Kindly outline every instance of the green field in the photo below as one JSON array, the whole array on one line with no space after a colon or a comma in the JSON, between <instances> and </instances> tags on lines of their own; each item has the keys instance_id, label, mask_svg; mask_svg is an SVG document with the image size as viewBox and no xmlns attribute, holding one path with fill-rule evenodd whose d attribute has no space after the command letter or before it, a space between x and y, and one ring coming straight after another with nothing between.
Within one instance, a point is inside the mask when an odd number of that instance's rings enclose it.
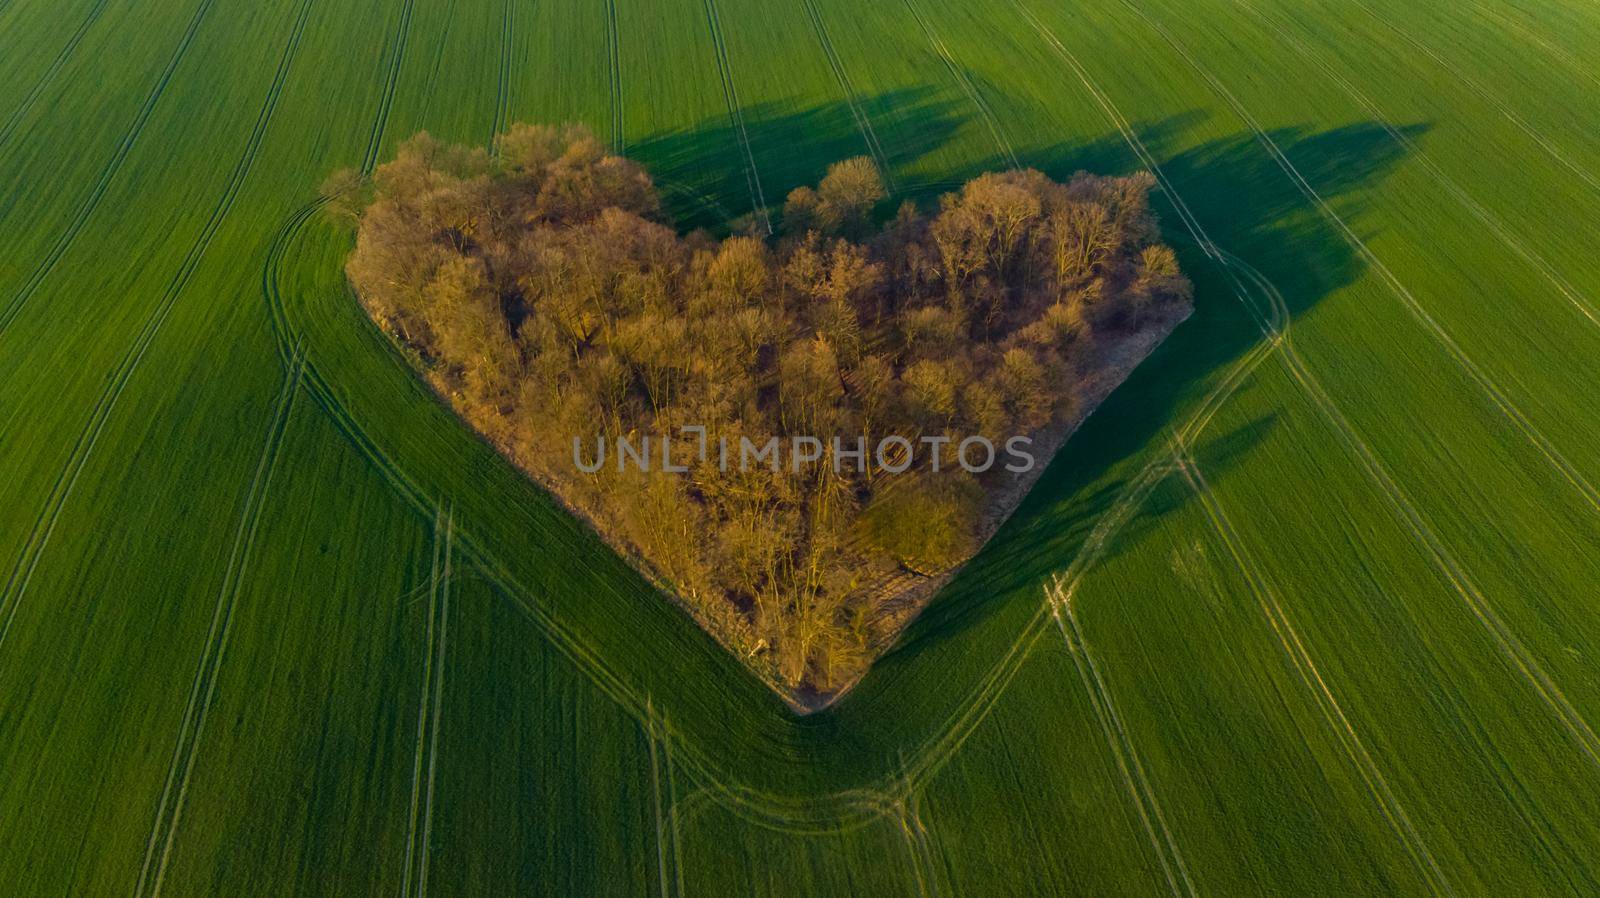
<instances>
[{"instance_id":1,"label":"green field","mask_svg":"<svg viewBox=\"0 0 1600 898\"><path fill-rule=\"evenodd\" d=\"M0 884L4 895L1436 895L1600 895L1600 95L1600 8L1562 0L1108 0L792 0L349 0L0 0ZM926 197L993 167L1158 173L1164 228L1196 286L1196 314L1084 425L1018 513L848 698L801 719L442 407L350 299L339 268L351 239L318 216L317 185L335 168L371 168L422 128L448 141L487 143L510 123L580 120L650 167L685 222L710 225L771 205L845 155L873 155L901 197Z\"/></svg>"}]
</instances>

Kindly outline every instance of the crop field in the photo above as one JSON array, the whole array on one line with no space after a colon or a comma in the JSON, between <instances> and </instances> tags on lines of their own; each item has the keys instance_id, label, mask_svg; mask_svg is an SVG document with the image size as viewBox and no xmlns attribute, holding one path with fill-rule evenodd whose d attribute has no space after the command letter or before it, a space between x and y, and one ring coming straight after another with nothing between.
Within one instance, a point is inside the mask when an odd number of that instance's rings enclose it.
<instances>
[{"instance_id":1,"label":"crop field","mask_svg":"<svg viewBox=\"0 0 1600 898\"><path fill-rule=\"evenodd\" d=\"M1600 7L1559 0L649 0L0 0L0 882L6 895L1489 895L1600 894L1600 66ZM1196 313L1070 439L1021 509L844 701L801 718L442 406L351 299L340 268L351 239L320 216L319 183L342 166L369 172L414 132L485 146L512 122L580 121L650 169L685 225L775 214L787 193L844 156L873 156L898 198L927 198L996 167L1156 173L1163 228L1195 286Z\"/></svg>"}]
</instances>

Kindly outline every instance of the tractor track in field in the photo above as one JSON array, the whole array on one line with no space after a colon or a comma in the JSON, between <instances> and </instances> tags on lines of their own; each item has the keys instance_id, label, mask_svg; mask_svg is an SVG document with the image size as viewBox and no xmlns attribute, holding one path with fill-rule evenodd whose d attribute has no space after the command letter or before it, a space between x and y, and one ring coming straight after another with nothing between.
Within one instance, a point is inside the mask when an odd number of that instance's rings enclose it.
<instances>
[{"instance_id":1,"label":"tractor track in field","mask_svg":"<svg viewBox=\"0 0 1600 898\"><path fill-rule=\"evenodd\" d=\"M870 119L835 47L825 21L815 0L801 0L804 10L859 131L890 195L897 192L888 162Z\"/></svg>"},{"instance_id":2,"label":"tractor track in field","mask_svg":"<svg viewBox=\"0 0 1600 898\"><path fill-rule=\"evenodd\" d=\"M492 133L488 145L492 154L498 152L499 139L508 126L511 88L514 69L513 65L516 0L506 0L503 6L499 69L495 113Z\"/></svg>"},{"instance_id":3,"label":"tractor track in field","mask_svg":"<svg viewBox=\"0 0 1600 898\"><path fill-rule=\"evenodd\" d=\"M454 508L447 513L447 519L440 590L439 637L436 656L433 661L434 675L432 684L431 721L421 823L421 834L417 860L417 897L424 898L427 894L429 869L431 858L431 838L434 816L439 735L441 727L447 654L448 625L450 618L450 606L454 536Z\"/></svg>"},{"instance_id":4,"label":"tractor track in field","mask_svg":"<svg viewBox=\"0 0 1600 898\"><path fill-rule=\"evenodd\" d=\"M668 826L671 839L671 854L678 897L683 898L687 893L684 883L684 867L682 857L682 838L679 818L675 812L677 805L677 785L676 768L672 756L672 740L669 735L664 718L661 739L667 776Z\"/></svg>"},{"instance_id":5,"label":"tractor track in field","mask_svg":"<svg viewBox=\"0 0 1600 898\"><path fill-rule=\"evenodd\" d=\"M297 52L314 0L302 0L300 11L277 72L247 145L216 208L151 313L147 316L139 334L108 381L47 495L0 595L0 608L7 616L0 628L1 648L65 506L112 413L182 293L187 286L232 207L257 156Z\"/></svg>"},{"instance_id":6,"label":"tractor track in field","mask_svg":"<svg viewBox=\"0 0 1600 898\"><path fill-rule=\"evenodd\" d=\"M926 898L939 898L943 894L937 865L929 839L929 828L924 824L916 792L901 798L897 803L897 814L893 820L904 837L911 856L913 872L918 884L920 894Z\"/></svg>"},{"instance_id":7,"label":"tractor track in field","mask_svg":"<svg viewBox=\"0 0 1600 898\"><path fill-rule=\"evenodd\" d=\"M1030 11L1014 0L1019 10L1076 75L1139 158L1153 174L1195 242L1228 274L1240 302L1254 314L1284 366L1361 464L1397 516L1501 650L1543 700L1580 750L1600 764L1600 740L1530 653L1503 622L1400 489L1301 360L1289 336L1290 317L1286 301L1272 283L1247 263L1216 245L1123 116L1081 64ZM1240 275L1251 281L1269 303L1270 317L1263 317L1259 307L1250 300ZM1198 428L1180 428L1178 438L1187 445L1198 435ZM1070 582L1065 597L1070 601Z\"/></svg>"},{"instance_id":8,"label":"tractor track in field","mask_svg":"<svg viewBox=\"0 0 1600 898\"><path fill-rule=\"evenodd\" d=\"M1585 65L1574 57L1566 50L1526 25L1484 3L1474 0L1470 5L1481 14L1522 35L1525 39L1539 47L1549 56L1557 60L1572 72L1586 79L1596 86L1600 86L1600 78L1591 67Z\"/></svg>"},{"instance_id":9,"label":"tractor track in field","mask_svg":"<svg viewBox=\"0 0 1600 898\"><path fill-rule=\"evenodd\" d=\"M952 53L924 16L914 0L903 1L929 42L930 46L962 90L978 111L1001 154L1012 169L1022 167L992 108L961 65L957 63Z\"/></svg>"},{"instance_id":10,"label":"tractor track in field","mask_svg":"<svg viewBox=\"0 0 1600 898\"><path fill-rule=\"evenodd\" d=\"M1122 0L1123 5L1136 14L1161 36L1210 85L1212 89L1252 131L1259 142L1304 196L1336 229L1355 253L1374 271L1412 316L1501 413L1512 427L1534 446L1546 460L1596 511L1600 511L1600 492L1585 478L1511 401L1494 380L1476 364L1411 292L1335 211L1292 163L1258 121L1228 89L1188 51L1167 28L1130 0Z\"/></svg>"},{"instance_id":11,"label":"tractor track in field","mask_svg":"<svg viewBox=\"0 0 1600 898\"><path fill-rule=\"evenodd\" d=\"M1328 685L1270 583L1250 555L1186 445L1178 444L1174 450L1180 473L1192 489L1213 528L1245 580L1276 639L1304 687L1314 699L1325 724L1334 735L1419 872L1435 895L1452 896L1456 893L1403 806Z\"/></svg>"},{"instance_id":12,"label":"tractor track in field","mask_svg":"<svg viewBox=\"0 0 1600 898\"><path fill-rule=\"evenodd\" d=\"M1591 762L1600 767L1600 738L1533 654L1501 617L1459 561L1455 558L1303 362L1285 332L1280 358L1302 389L1357 458L1401 522L1509 662L1548 707L1559 724ZM1146 20L1213 85L1214 89L1254 131L1299 187L1340 227L1363 258L1383 274L1393 290L1417 314L1432 322L1393 276L1310 187L1232 95L1211 76L1169 34L1130 3L1123 2ZM1287 305L1272 283L1238 258L1225 253L1221 257L1230 269L1244 273L1281 308ZM1578 478L1573 484L1588 497L1586 482ZM1441 327L1437 335L1449 342ZM1534 441L1536 431L1524 435ZM1463 355L1460 361L1472 365Z\"/></svg>"},{"instance_id":13,"label":"tractor track in field","mask_svg":"<svg viewBox=\"0 0 1600 898\"><path fill-rule=\"evenodd\" d=\"M1052 613L1087 693L1125 785L1129 792L1151 845L1160 863L1170 891L1175 896L1194 896L1198 894L1154 790L1147 777L1127 727L1117 709L1108 686L1104 681L1068 596L1058 589L1051 595Z\"/></svg>"},{"instance_id":14,"label":"tractor track in field","mask_svg":"<svg viewBox=\"0 0 1600 898\"><path fill-rule=\"evenodd\" d=\"M430 69L421 109L418 115L419 121L426 122L433 97L434 89L441 71L450 34L454 23L458 0L446 0L444 23L439 33L438 43Z\"/></svg>"},{"instance_id":15,"label":"tractor track in field","mask_svg":"<svg viewBox=\"0 0 1600 898\"><path fill-rule=\"evenodd\" d=\"M655 842L659 895L663 898L676 894L681 898L685 893L679 845L674 778L670 753L670 740L666 735L664 720L658 724L659 717L653 706L653 700L647 699L644 718L638 722L646 737L650 759L650 772L655 830Z\"/></svg>"},{"instance_id":16,"label":"tractor track in field","mask_svg":"<svg viewBox=\"0 0 1600 898\"><path fill-rule=\"evenodd\" d=\"M703 0L708 27L713 42L721 85L731 124L744 157L748 187L754 204L754 211L761 219L767 233L772 234L773 228L737 90L732 68L721 25L719 10L715 0Z\"/></svg>"},{"instance_id":17,"label":"tractor track in field","mask_svg":"<svg viewBox=\"0 0 1600 898\"><path fill-rule=\"evenodd\" d=\"M259 530L260 522L286 435L295 397L298 393L304 367L302 355L286 374L258 464L247 493L214 610L204 649L198 663L163 790L147 842L143 863L134 891L134 897L159 896L176 839L190 783L227 650L234 614Z\"/></svg>"},{"instance_id":18,"label":"tractor track in field","mask_svg":"<svg viewBox=\"0 0 1600 898\"><path fill-rule=\"evenodd\" d=\"M4 335L25 305L32 299L44 281L72 246L109 189L110 185L139 139L180 64L186 56L202 23L217 0L201 0L168 64L154 86L111 157L104 165L96 182L62 234L46 253L21 287L0 310L0 338Z\"/></svg>"},{"instance_id":19,"label":"tractor track in field","mask_svg":"<svg viewBox=\"0 0 1600 898\"><path fill-rule=\"evenodd\" d=\"M0 127L0 149L7 145L23 119L73 56L86 35L101 16L110 0L97 0L65 45L18 106ZM10 3L0 4L0 12Z\"/></svg>"},{"instance_id":20,"label":"tractor track in field","mask_svg":"<svg viewBox=\"0 0 1600 898\"><path fill-rule=\"evenodd\" d=\"M941 886L941 878L929 839L930 828L925 823L921 813L919 793L914 788L895 794L877 792L862 796L858 803L870 811L872 821L887 825L898 834L906 849L911 874L916 884L919 898L939 898L945 891Z\"/></svg>"},{"instance_id":21,"label":"tractor track in field","mask_svg":"<svg viewBox=\"0 0 1600 898\"><path fill-rule=\"evenodd\" d=\"M1395 127L1368 96L1334 69L1308 46L1287 32L1284 27L1246 0L1236 0L1237 4L1274 32L1277 38L1315 66L1380 124L1393 140L1419 162L1435 181L1463 207L1483 224L1509 250L1545 277L1568 302L1593 325L1600 327L1600 310L1538 253L1513 234L1509 228L1451 178L1409 137Z\"/></svg>"},{"instance_id":22,"label":"tractor track in field","mask_svg":"<svg viewBox=\"0 0 1600 898\"><path fill-rule=\"evenodd\" d=\"M1600 194L1600 180L1587 168L1572 161L1556 144L1523 118L1483 84L1467 75L1458 67L1441 56L1410 33L1361 0L1349 1L1431 60L1455 79L1458 84L1474 96L1494 107L1499 113L1539 146L1548 156L1586 184L1593 191Z\"/></svg>"},{"instance_id":23,"label":"tractor track in field","mask_svg":"<svg viewBox=\"0 0 1600 898\"><path fill-rule=\"evenodd\" d=\"M624 97L620 51L620 30L616 7L616 0L604 0L607 22L606 36L609 71L609 84L611 112L612 152L621 155L625 149Z\"/></svg>"},{"instance_id":24,"label":"tractor track in field","mask_svg":"<svg viewBox=\"0 0 1600 898\"><path fill-rule=\"evenodd\" d=\"M416 740L408 816L408 834L401 897L412 898L414 881L417 895L426 894L426 856L429 850L427 835L431 835L432 794L436 764L439 705L442 699L443 666L451 572L450 556L453 551L454 512L441 505L436 508L432 539L428 613L423 678L419 694ZM419 834L424 834L423 843L418 851Z\"/></svg>"},{"instance_id":25,"label":"tractor track in field","mask_svg":"<svg viewBox=\"0 0 1600 898\"><path fill-rule=\"evenodd\" d=\"M387 71L385 83L378 112L374 117L370 131L368 144L360 170L363 175L370 175L375 169L382 148L390 113L397 90L411 30L412 15L415 0L404 0L396 30L395 47Z\"/></svg>"},{"instance_id":26,"label":"tractor track in field","mask_svg":"<svg viewBox=\"0 0 1600 898\"><path fill-rule=\"evenodd\" d=\"M1287 340L1280 358L1310 401L1318 408L1367 472L1399 520L1429 557L1431 563L1478 621L1492 641L1547 706L1574 743L1594 763L1600 767L1600 739L1532 653L1503 620L1458 560L1453 556L1315 378ZM1276 292L1276 288L1259 273L1235 259L1235 264L1249 277L1256 280L1261 290Z\"/></svg>"}]
</instances>

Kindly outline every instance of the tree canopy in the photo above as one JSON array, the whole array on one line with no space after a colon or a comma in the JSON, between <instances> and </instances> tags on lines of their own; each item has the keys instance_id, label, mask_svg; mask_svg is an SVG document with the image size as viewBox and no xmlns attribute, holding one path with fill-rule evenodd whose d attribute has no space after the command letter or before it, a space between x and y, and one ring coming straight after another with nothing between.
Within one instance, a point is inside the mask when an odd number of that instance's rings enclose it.
<instances>
[{"instance_id":1,"label":"tree canopy","mask_svg":"<svg viewBox=\"0 0 1600 898\"><path fill-rule=\"evenodd\" d=\"M883 180L867 157L836 162L816 186L789 194L776 235L718 238L672 228L651 178L639 164L611 153L585 128L517 125L489 153L416 135L367 184L345 172L329 178L330 208L358 224L346 274L372 319L403 345L456 411L674 595L712 633L790 698L832 695L854 681L908 619L903 594L965 562L1005 514L1002 467L974 475L954 462L959 443L978 436L992 444L1069 425L1081 416L1079 384L1094 373L1097 344L1187 309L1190 289L1149 208L1150 176L1104 177L1081 173L1062 184L1032 169L981 174L927 210L907 201L886 216ZM726 454L763 446L778 438L782 463L725 464ZM629 468L622 446L648 446L653 469ZM864 462L834 463L834 442L864 449ZM605 444L611 452L592 473L577 466L575 440L587 462ZM879 455L872 448L891 435L916 451ZM812 437L823 450L816 464L790 464L816 448L793 440ZM685 426L700 427L710 451L702 454ZM928 446L944 448L939 467Z\"/></svg>"}]
</instances>

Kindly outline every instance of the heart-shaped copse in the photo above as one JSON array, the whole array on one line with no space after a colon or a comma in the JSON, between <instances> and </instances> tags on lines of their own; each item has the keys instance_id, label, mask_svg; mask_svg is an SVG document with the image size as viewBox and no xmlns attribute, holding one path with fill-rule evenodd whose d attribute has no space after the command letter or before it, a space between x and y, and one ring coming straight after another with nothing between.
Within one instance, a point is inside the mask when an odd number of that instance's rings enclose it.
<instances>
[{"instance_id":1,"label":"heart-shaped copse","mask_svg":"<svg viewBox=\"0 0 1600 898\"><path fill-rule=\"evenodd\" d=\"M820 708L855 683L945 580L990 537L1026 494L1068 433L1189 313L1190 290L1148 207L1151 178L1078 175L1061 184L1032 169L983 174L924 210L908 200L884 223L877 214L887 196L879 171L866 157L835 163L818 186L790 192L776 228L764 209L729 224L735 236L677 232L666 219L660 194L642 166L608 151L583 127L515 126L490 153L417 135L367 183L349 172L329 179L330 209L358 224L357 241L345 269L362 304L462 418L599 533L797 709Z\"/></svg>"}]
</instances>

